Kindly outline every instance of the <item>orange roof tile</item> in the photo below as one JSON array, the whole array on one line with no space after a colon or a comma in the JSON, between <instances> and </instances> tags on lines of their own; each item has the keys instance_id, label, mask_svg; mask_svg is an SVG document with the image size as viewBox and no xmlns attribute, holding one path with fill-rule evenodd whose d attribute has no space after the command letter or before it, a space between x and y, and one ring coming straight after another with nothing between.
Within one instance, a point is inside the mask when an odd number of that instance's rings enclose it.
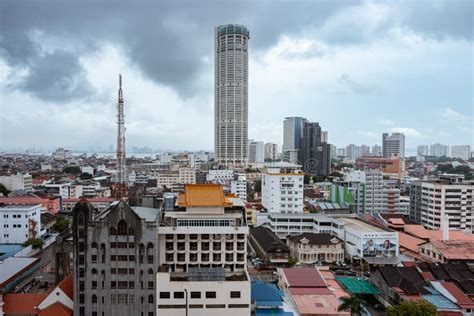
<instances>
[{"instance_id":1,"label":"orange roof tile","mask_svg":"<svg viewBox=\"0 0 474 316\"><path fill-rule=\"evenodd\" d=\"M24 315L37 315L39 312L39 310L35 308L46 298L47 294L7 294L3 296L4 305L3 307L3 311L5 314Z\"/></svg>"},{"instance_id":2,"label":"orange roof tile","mask_svg":"<svg viewBox=\"0 0 474 316\"><path fill-rule=\"evenodd\" d=\"M474 260L474 241L458 240L434 240L430 242L446 259L451 260Z\"/></svg>"},{"instance_id":3,"label":"orange roof tile","mask_svg":"<svg viewBox=\"0 0 474 316\"><path fill-rule=\"evenodd\" d=\"M402 232L399 232L399 246L412 251L418 253L419 247L419 245L425 243L426 241L422 239L412 236Z\"/></svg>"},{"instance_id":4,"label":"orange roof tile","mask_svg":"<svg viewBox=\"0 0 474 316\"><path fill-rule=\"evenodd\" d=\"M410 235L420 238L428 240L443 240L443 230L429 230L421 225L410 224L404 226L404 232ZM449 233L449 240L470 240L474 241L474 235L469 234L459 230L451 230Z\"/></svg>"},{"instance_id":5,"label":"orange roof tile","mask_svg":"<svg viewBox=\"0 0 474 316\"><path fill-rule=\"evenodd\" d=\"M55 302L57 303L52 304L46 308L40 311L41 312L37 315L44 316L68 316L72 315L72 310L69 308L58 302Z\"/></svg>"},{"instance_id":6,"label":"orange roof tile","mask_svg":"<svg viewBox=\"0 0 474 316\"><path fill-rule=\"evenodd\" d=\"M71 273L63 279L58 285L58 286L72 301L73 297L73 274Z\"/></svg>"},{"instance_id":7,"label":"orange roof tile","mask_svg":"<svg viewBox=\"0 0 474 316\"><path fill-rule=\"evenodd\" d=\"M231 206L232 204L225 196L221 184L186 184L184 192L180 193L178 199L178 205L181 207L222 207Z\"/></svg>"}]
</instances>

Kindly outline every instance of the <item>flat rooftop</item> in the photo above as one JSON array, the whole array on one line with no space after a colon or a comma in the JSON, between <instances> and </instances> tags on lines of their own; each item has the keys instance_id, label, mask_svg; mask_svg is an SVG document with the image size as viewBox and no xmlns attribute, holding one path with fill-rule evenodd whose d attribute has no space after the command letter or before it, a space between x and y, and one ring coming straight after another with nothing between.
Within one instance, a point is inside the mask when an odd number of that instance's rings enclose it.
<instances>
[{"instance_id":1,"label":"flat rooftop","mask_svg":"<svg viewBox=\"0 0 474 316\"><path fill-rule=\"evenodd\" d=\"M380 233L393 232L386 229L366 223L360 220L351 218L339 218L339 220L345 224L345 227L353 228L353 229L361 231L370 233L371 232L382 232Z\"/></svg>"},{"instance_id":2,"label":"flat rooftop","mask_svg":"<svg viewBox=\"0 0 474 316\"><path fill-rule=\"evenodd\" d=\"M14 257L10 257L0 262L0 285L7 281L26 268L34 263L40 259L36 258L30 258Z\"/></svg>"}]
</instances>

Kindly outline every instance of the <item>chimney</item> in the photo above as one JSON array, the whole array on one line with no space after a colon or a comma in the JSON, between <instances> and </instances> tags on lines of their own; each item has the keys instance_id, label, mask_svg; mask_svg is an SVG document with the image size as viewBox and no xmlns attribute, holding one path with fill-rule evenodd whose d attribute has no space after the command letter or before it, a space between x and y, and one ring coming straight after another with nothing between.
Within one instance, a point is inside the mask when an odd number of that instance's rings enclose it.
<instances>
[{"instance_id":1,"label":"chimney","mask_svg":"<svg viewBox=\"0 0 474 316\"><path fill-rule=\"evenodd\" d=\"M443 231L443 240L445 241L449 240L449 217L447 214L443 213L442 212L441 227Z\"/></svg>"}]
</instances>

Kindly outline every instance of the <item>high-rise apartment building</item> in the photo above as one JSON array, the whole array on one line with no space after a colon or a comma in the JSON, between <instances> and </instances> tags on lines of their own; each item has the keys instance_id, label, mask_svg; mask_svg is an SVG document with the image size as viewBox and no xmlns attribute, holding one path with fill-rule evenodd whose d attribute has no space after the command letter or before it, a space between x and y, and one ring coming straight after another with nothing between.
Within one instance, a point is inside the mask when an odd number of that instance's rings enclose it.
<instances>
[{"instance_id":1,"label":"high-rise apartment building","mask_svg":"<svg viewBox=\"0 0 474 316\"><path fill-rule=\"evenodd\" d=\"M464 181L463 175L442 175L437 180L413 182L410 186L410 219L415 222L423 224L427 229L438 229L443 228L441 224L443 219L447 220L450 230L463 230L470 233L474 233L474 184Z\"/></svg>"},{"instance_id":2,"label":"high-rise apartment building","mask_svg":"<svg viewBox=\"0 0 474 316\"><path fill-rule=\"evenodd\" d=\"M430 146L430 156L441 157L448 157L449 155L449 146L447 145L436 143L431 145Z\"/></svg>"},{"instance_id":3,"label":"high-rise apartment building","mask_svg":"<svg viewBox=\"0 0 474 316\"><path fill-rule=\"evenodd\" d=\"M417 156L428 156L429 154L429 146L427 145L418 145L417 148Z\"/></svg>"},{"instance_id":4,"label":"high-rise apartment building","mask_svg":"<svg viewBox=\"0 0 474 316\"><path fill-rule=\"evenodd\" d=\"M371 156L376 157L380 157L382 154L382 150L381 146L377 145L373 145L372 148L371 152Z\"/></svg>"},{"instance_id":5,"label":"high-rise apartment building","mask_svg":"<svg viewBox=\"0 0 474 316\"><path fill-rule=\"evenodd\" d=\"M247 150L248 130L248 56L249 32L247 28L241 25L229 24L216 27L215 32L215 132L215 150L216 160L219 165L240 167L245 166L248 156Z\"/></svg>"},{"instance_id":6,"label":"high-rise apartment building","mask_svg":"<svg viewBox=\"0 0 474 316\"><path fill-rule=\"evenodd\" d=\"M306 119L301 117L286 117L283 123L283 144L282 151L284 160L293 163L298 163L298 153L301 147L301 142L303 135L303 125Z\"/></svg>"},{"instance_id":7,"label":"high-rise apartment building","mask_svg":"<svg viewBox=\"0 0 474 316\"><path fill-rule=\"evenodd\" d=\"M382 138L382 156L386 158L390 158L391 157L396 156L405 157L405 137L403 133L393 133L391 134L387 133L383 133Z\"/></svg>"},{"instance_id":8,"label":"high-rise apartment building","mask_svg":"<svg viewBox=\"0 0 474 316\"><path fill-rule=\"evenodd\" d=\"M454 158L458 158L462 159L466 161L469 160L471 153L471 147L468 145L454 145L456 146L451 146L451 157Z\"/></svg>"}]
</instances>

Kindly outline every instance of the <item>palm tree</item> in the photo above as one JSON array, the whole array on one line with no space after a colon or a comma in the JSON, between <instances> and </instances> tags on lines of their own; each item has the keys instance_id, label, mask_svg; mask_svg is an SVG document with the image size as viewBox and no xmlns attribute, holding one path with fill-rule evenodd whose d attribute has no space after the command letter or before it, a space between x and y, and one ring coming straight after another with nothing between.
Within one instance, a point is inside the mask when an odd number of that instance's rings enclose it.
<instances>
[{"instance_id":1,"label":"palm tree","mask_svg":"<svg viewBox=\"0 0 474 316\"><path fill-rule=\"evenodd\" d=\"M338 311L349 310L350 310L352 315L360 315L362 310L362 300L357 296L351 296L349 297L343 297L341 298L342 302L338 307Z\"/></svg>"}]
</instances>

